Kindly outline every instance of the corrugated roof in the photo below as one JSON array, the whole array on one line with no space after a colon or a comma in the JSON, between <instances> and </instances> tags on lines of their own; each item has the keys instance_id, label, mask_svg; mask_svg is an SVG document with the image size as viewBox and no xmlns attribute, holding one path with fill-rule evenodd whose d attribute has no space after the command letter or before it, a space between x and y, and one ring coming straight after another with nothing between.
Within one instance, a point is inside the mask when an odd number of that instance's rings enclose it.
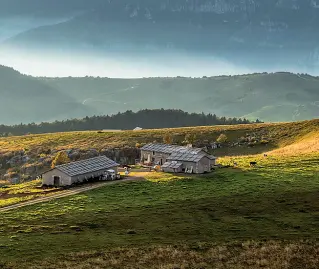
<instances>
[{"instance_id":1,"label":"corrugated roof","mask_svg":"<svg viewBox=\"0 0 319 269\"><path fill-rule=\"evenodd\" d=\"M205 153L206 152L201 152L197 154L195 154L191 152L174 152L166 159L169 160L182 161L193 162L199 162L202 158L206 156L206 157L210 156Z\"/></svg>"},{"instance_id":2,"label":"corrugated roof","mask_svg":"<svg viewBox=\"0 0 319 269\"><path fill-rule=\"evenodd\" d=\"M177 169L181 167L182 165L182 163L176 161L173 161L169 162L165 162L162 166L162 168L168 168Z\"/></svg>"},{"instance_id":3,"label":"corrugated roof","mask_svg":"<svg viewBox=\"0 0 319 269\"><path fill-rule=\"evenodd\" d=\"M150 143L152 144L148 144L142 147L141 150L149 151L153 151L163 153L171 154L175 152L192 152L195 154L200 153L198 152L204 151L200 148L191 148L183 146L172 145L166 144L154 144Z\"/></svg>"},{"instance_id":4,"label":"corrugated roof","mask_svg":"<svg viewBox=\"0 0 319 269\"><path fill-rule=\"evenodd\" d=\"M119 166L119 164L110 159L105 156L99 156L92 158L88 159L57 166L55 168L69 176L76 176L88 173L90 173L105 169L108 169L114 167Z\"/></svg>"}]
</instances>

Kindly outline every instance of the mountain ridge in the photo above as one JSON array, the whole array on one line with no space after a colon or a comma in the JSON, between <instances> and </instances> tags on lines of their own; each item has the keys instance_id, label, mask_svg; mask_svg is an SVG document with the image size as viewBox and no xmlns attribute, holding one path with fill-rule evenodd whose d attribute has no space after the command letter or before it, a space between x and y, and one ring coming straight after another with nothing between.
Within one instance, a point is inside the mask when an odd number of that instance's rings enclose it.
<instances>
[{"instance_id":1,"label":"mountain ridge","mask_svg":"<svg viewBox=\"0 0 319 269\"><path fill-rule=\"evenodd\" d=\"M61 50L68 52L79 50L81 54L89 54L98 53L103 54L114 53L131 55L133 52L139 58L144 56L146 52L153 55L146 55L150 61L156 62L156 54L171 52L179 51L185 55L189 54L220 57L239 66L246 65L254 70L278 71L278 67L314 74L319 71L319 50L317 46L319 39L316 28L319 23L319 2L312 0L272 0L268 1L254 0L237 1L233 0L189 1L184 0L176 1L161 0L157 1L126 0L116 1L94 1L87 3L83 1L78 2L69 0L64 7L60 0L51 11L47 2L29 1L29 7L24 9L24 13L33 16L45 16L51 12L55 16L66 16L66 14L76 14L66 21L57 24L42 26L30 29L14 36L1 43L2 47L10 47L19 49L32 50L51 49L57 53ZM40 5L37 12L41 15L35 15L30 11L32 6Z\"/></svg>"},{"instance_id":2,"label":"mountain ridge","mask_svg":"<svg viewBox=\"0 0 319 269\"><path fill-rule=\"evenodd\" d=\"M301 74L293 74L285 72L277 73L263 73L247 75L194 78L183 77L167 78L163 77L132 79L119 79L92 77L81 77L49 78L25 76L9 68L1 67L0 72L0 93L2 97L0 101L0 123L9 125L22 123L62 120L97 115L110 115L131 110L135 112L144 109L179 109L187 112L202 113L210 113L227 117L245 117L251 120L259 119L263 121L289 121L309 119L318 117L319 97L319 77Z\"/></svg>"}]
</instances>

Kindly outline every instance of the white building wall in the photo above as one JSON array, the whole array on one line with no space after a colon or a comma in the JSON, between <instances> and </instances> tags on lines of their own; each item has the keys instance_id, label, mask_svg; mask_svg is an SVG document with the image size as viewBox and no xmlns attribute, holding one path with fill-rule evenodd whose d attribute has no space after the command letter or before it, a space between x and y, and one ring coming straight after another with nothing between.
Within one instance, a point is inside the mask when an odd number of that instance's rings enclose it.
<instances>
[{"instance_id":1,"label":"white building wall","mask_svg":"<svg viewBox=\"0 0 319 269\"><path fill-rule=\"evenodd\" d=\"M104 174L105 171L110 170L114 170L117 174L118 170L118 167L112 167L106 169L100 170L92 173L88 173L77 176L75 176L71 177L60 171L58 169L54 169L43 174L42 177L42 183L43 185L54 186L54 177L59 177L60 179L60 186L67 186L71 185L75 183L79 183L83 182L86 178L88 179L92 177L98 177Z\"/></svg>"},{"instance_id":2,"label":"white building wall","mask_svg":"<svg viewBox=\"0 0 319 269\"><path fill-rule=\"evenodd\" d=\"M71 185L71 177L70 177L57 169L53 169L53 170L47 172L42 175L42 184L44 185L53 186L54 184L54 177L59 177L60 179L60 186L66 186Z\"/></svg>"},{"instance_id":3,"label":"white building wall","mask_svg":"<svg viewBox=\"0 0 319 269\"><path fill-rule=\"evenodd\" d=\"M141 160L144 160L146 163L149 158L150 162L152 162L154 161L155 163L163 161L162 162L163 165L167 160L167 159L170 155L171 154L157 152L149 151L147 151L141 150Z\"/></svg>"}]
</instances>

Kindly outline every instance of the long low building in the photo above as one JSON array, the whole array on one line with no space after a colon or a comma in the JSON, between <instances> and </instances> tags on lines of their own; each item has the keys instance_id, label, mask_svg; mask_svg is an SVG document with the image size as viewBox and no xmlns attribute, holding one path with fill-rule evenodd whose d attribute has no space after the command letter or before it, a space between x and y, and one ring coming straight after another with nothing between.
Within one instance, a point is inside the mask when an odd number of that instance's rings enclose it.
<instances>
[{"instance_id":1,"label":"long low building","mask_svg":"<svg viewBox=\"0 0 319 269\"><path fill-rule=\"evenodd\" d=\"M42 183L43 185L60 187L58 186L67 186L71 185L75 183L80 183L87 179L97 177L103 176L108 170L113 169L117 174L119 164L110 159L105 156L101 156L83 160L74 162L62 165L59 165L52 169L42 174Z\"/></svg>"},{"instance_id":2,"label":"long low building","mask_svg":"<svg viewBox=\"0 0 319 269\"><path fill-rule=\"evenodd\" d=\"M141 162L148 164L155 164L160 165L164 172L177 172L196 173L200 173L211 172L212 166L216 165L216 160L217 158L211 155L203 149L190 147L172 145L162 144L148 144L141 148Z\"/></svg>"}]
</instances>

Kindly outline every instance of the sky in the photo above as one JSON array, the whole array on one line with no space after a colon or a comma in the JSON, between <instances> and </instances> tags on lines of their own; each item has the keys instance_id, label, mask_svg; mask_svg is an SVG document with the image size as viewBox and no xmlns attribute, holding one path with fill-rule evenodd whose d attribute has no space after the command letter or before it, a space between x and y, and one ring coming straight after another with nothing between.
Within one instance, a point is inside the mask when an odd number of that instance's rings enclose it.
<instances>
[{"instance_id":1,"label":"sky","mask_svg":"<svg viewBox=\"0 0 319 269\"><path fill-rule=\"evenodd\" d=\"M208 57L198 56L175 52L164 54L166 53L157 54L152 56L148 55L127 55L124 57L120 55L100 55L82 52L82 53L51 52L43 51L31 52L12 50L2 50L0 53L0 64L11 67L24 74L35 76L60 77L64 77L73 76L77 77L92 76L126 78L155 77L173 77L177 76L196 77L222 75L246 74L255 71L244 67L239 67L225 60L214 57Z\"/></svg>"}]
</instances>

